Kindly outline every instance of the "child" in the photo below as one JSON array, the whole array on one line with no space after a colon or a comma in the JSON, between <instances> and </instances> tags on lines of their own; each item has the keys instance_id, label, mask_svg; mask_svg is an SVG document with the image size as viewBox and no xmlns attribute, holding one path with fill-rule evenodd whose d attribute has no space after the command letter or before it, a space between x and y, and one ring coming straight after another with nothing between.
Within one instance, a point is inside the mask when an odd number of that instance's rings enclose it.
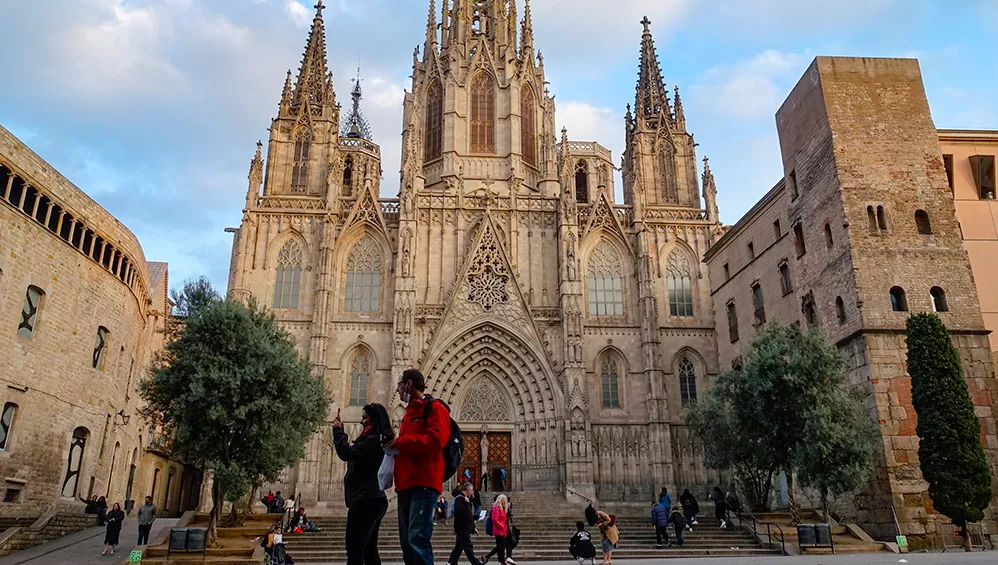
<instances>
[{"instance_id":1,"label":"child","mask_svg":"<svg viewBox=\"0 0 998 565\"><path fill-rule=\"evenodd\" d=\"M569 550L571 554L577 561L581 565L587 558L595 565L595 548L591 540L591 535L585 528L585 524L580 521L576 523L577 531L570 540L570 546Z\"/></svg>"}]
</instances>

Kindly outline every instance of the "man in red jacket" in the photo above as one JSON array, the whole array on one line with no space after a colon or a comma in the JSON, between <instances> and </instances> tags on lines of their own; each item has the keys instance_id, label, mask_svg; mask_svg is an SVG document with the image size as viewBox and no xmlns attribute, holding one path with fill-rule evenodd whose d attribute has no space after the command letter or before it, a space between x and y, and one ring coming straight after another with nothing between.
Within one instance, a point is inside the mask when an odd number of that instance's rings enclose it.
<instances>
[{"instance_id":1,"label":"man in red jacket","mask_svg":"<svg viewBox=\"0 0 998 565\"><path fill-rule=\"evenodd\" d=\"M434 565L431 541L434 511L443 487L444 462L443 450L450 436L450 419L447 409L440 402L432 402L432 398L425 394L425 378L417 369L405 370L397 384L397 391L407 407L396 439L388 447L398 452L395 458L394 476L399 522L399 533L404 563L408 565Z\"/></svg>"}]
</instances>

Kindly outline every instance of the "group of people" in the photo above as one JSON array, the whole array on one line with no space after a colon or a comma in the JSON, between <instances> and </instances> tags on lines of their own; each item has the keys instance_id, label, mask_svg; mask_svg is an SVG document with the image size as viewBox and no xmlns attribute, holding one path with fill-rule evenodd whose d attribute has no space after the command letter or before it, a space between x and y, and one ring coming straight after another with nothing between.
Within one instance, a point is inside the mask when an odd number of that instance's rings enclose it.
<instances>
[{"instance_id":1,"label":"group of people","mask_svg":"<svg viewBox=\"0 0 998 565\"><path fill-rule=\"evenodd\" d=\"M486 565L492 557L496 557L500 565L517 565L511 555L519 540L519 530L512 524L512 509L507 496L503 494L497 495L484 523L485 534L494 537L495 545L480 561L474 553L474 545L471 535L479 533L477 524L480 520L480 516L475 508L473 497L476 493L471 482L466 481L455 490L454 517L455 544L448 561L448 565L457 565L462 551L472 565Z\"/></svg>"},{"instance_id":2,"label":"group of people","mask_svg":"<svg viewBox=\"0 0 998 565\"><path fill-rule=\"evenodd\" d=\"M684 543L684 531L693 531L693 526L698 525L699 504L694 496L687 488L679 498L680 505L673 506L672 497L667 488L662 488L658 501L652 504L651 519L656 532L656 547L662 548L664 538L667 547L672 544L668 529L671 524L673 528L677 545L681 547Z\"/></svg>"},{"instance_id":3,"label":"group of people","mask_svg":"<svg viewBox=\"0 0 998 565\"><path fill-rule=\"evenodd\" d=\"M95 495L89 500L81 498L82 502L86 504L84 513L97 515L98 525L106 525L104 544L102 555L113 554L120 542L120 532L126 516L119 502L114 502L109 511L105 496L99 497ZM148 545L150 534L157 512L151 496L147 496L143 505L139 508L137 516L138 522L138 536L137 545Z\"/></svg>"},{"instance_id":4,"label":"group of people","mask_svg":"<svg viewBox=\"0 0 998 565\"><path fill-rule=\"evenodd\" d=\"M287 499L282 498L281 491L275 492L271 491L260 499L270 514L283 514L277 529L284 532L307 533L320 531L315 522L308 517L304 507L296 504L296 499L294 493Z\"/></svg>"}]
</instances>

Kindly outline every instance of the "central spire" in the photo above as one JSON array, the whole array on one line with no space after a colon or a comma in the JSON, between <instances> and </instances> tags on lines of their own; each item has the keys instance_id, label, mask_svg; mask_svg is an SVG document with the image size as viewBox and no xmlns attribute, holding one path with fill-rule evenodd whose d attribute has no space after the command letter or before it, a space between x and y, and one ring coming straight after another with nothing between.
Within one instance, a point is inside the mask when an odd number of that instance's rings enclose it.
<instances>
[{"instance_id":1,"label":"central spire","mask_svg":"<svg viewBox=\"0 0 998 565\"><path fill-rule=\"evenodd\" d=\"M318 0L315 6L316 12L312 24L310 34L304 52L291 103L295 106L307 103L320 108L327 102L326 97L327 92L326 84L328 73L326 56L324 22L322 16L322 11L325 7L322 0Z\"/></svg>"},{"instance_id":2,"label":"central spire","mask_svg":"<svg viewBox=\"0 0 998 565\"><path fill-rule=\"evenodd\" d=\"M653 38L650 27L652 23L646 15L640 23L644 26L642 41L639 76L636 91L636 98L635 109L638 118L651 119L656 119L664 113L667 117L671 115L667 95Z\"/></svg>"},{"instance_id":3,"label":"central spire","mask_svg":"<svg viewBox=\"0 0 998 565\"><path fill-rule=\"evenodd\" d=\"M362 98L362 94L360 68L358 68L357 78L354 81L354 86L351 92L352 102L352 110L344 119L341 129L341 137L348 138L359 138L371 141L371 133L369 124L360 109L360 102Z\"/></svg>"}]
</instances>

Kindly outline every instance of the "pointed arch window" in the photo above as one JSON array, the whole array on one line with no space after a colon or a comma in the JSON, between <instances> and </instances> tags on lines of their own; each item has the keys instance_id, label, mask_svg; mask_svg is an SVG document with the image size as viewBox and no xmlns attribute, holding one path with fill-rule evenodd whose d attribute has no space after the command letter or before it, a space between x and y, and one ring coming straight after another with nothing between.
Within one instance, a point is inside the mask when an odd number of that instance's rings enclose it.
<instances>
[{"instance_id":1,"label":"pointed arch window","mask_svg":"<svg viewBox=\"0 0 998 565\"><path fill-rule=\"evenodd\" d=\"M367 235L356 244L348 256L346 270L346 284L344 304L344 311L356 313L375 313L380 311L380 303L382 279L382 266L383 262L381 247L373 237Z\"/></svg>"},{"instance_id":2,"label":"pointed arch window","mask_svg":"<svg viewBox=\"0 0 998 565\"><path fill-rule=\"evenodd\" d=\"M306 192L312 135L308 128L303 127L297 130L295 136L294 153L291 188L292 192Z\"/></svg>"},{"instance_id":3,"label":"pointed arch window","mask_svg":"<svg viewBox=\"0 0 998 565\"><path fill-rule=\"evenodd\" d=\"M471 123L470 149L472 153L495 153L495 82L488 73L480 72L473 80L471 84L471 109L470 113Z\"/></svg>"},{"instance_id":4,"label":"pointed arch window","mask_svg":"<svg viewBox=\"0 0 998 565\"><path fill-rule=\"evenodd\" d=\"M283 245L278 255L277 264L277 270L275 286L273 308L277 310L284 309L297 309L299 300L301 276L303 267L303 254L301 242L296 238L292 238Z\"/></svg>"},{"instance_id":5,"label":"pointed arch window","mask_svg":"<svg viewBox=\"0 0 998 565\"><path fill-rule=\"evenodd\" d=\"M697 399L696 376L695 365L688 356L684 356L680 361L678 367L678 373L680 384L681 401L684 406L688 405L695 404Z\"/></svg>"},{"instance_id":6,"label":"pointed arch window","mask_svg":"<svg viewBox=\"0 0 998 565\"><path fill-rule=\"evenodd\" d=\"M524 87L521 93L521 149L524 162L533 166L537 166L537 152L536 119L535 98L532 90L528 87Z\"/></svg>"},{"instance_id":7,"label":"pointed arch window","mask_svg":"<svg viewBox=\"0 0 998 565\"><path fill-rule=\"evenodd\" d=\"M610 354L605 354L600 363L602 396L602 404L603 408L620 408L619 379L619 364L616 358Z\"/></svg>"},{"instance_id":8,"label":"pointed arch window","mask_svg":"<svg viewBox=\"0 0 998 565\"><path fill-rule=\"evenodd\" d=\"M368 400L368 386L371 366L370 357L367 352L363 350L359 350L352 357L349 366L349 381L350 385L349 400L349 406L363 406L367 404Z\"/></svg>"},{"instance_id":9,"label":"pointed arch window","mask_svg":"<svg viewBox=\"0 0 998 565\"><path fill-rule=\"evenodd\" d=\"M663 196L666 204L678 204L678 191L676 175L675 158L675 149L671 142L667 141L663 143L659 153L659 173L663 189Z\"/></svg>"},{"instance_id":10,"label":"pointed arch window","mask_svg":"<svg viewBox=\"0 0 998 565\"><path fill-rule=\"evenodd\" d=\"M623 290L623 269L620 257L615 247L606 241L601 241L590 255L588 266L588 293L589 315L593 317L619 317L624 315Z\"/></svg>"},{"instance_id":11,"label":"pointed arch window","mask_svg":"<svg viewBox=\"0 0 998 565\"><path fill-rule=\"evenodd\" d=\"M89 437L89 430L83 427L79 427L74 430L70 445L67 461L66 473L62 485L62 489L61 493L63 497L76 498L79 479L82 467L86 443Z\"/></svg>"},{"instance_id":12,"label":"pointed arch window","mask_svg":"<svg viewBox=\"0 0 998 565\"><path fill-rule=\"evenodd\" d=\"M670 316L675 317L690 317L694 315L693 306L692 283L692 271L688 257L679 251L673 251L669 256L667 264L667 271L668 277L667 281L670 307Z\"/></svg>"},{"instance_id":13,"label":"pointed arch window","mask_svg":"<svg viewBox=\"0 0 998 565\"><path fill-rule=\"evenodd\" d=\"M442 151L443 111L443 91L440 81L436 79L431 82L427 90L426 97L424 155L424 160L428 162L441 157Z\"/></svg>"},{"instance_id":14,"label":"pointed arch window","mask_svg":"<svg viewBox=\"0 0 998 565\"><path fill-rule=\"evenodd\" d=\"M580 159L576 165L575 170L575 186L577 202L580 203L589 203L589 167L585 160Z\"/></svg>"},{"instance_id":15,"label":"pointed arch window","mask_svg":"<svg viewBox=\"0 0 998 565\"><path fill-rule=\"evenodd\" d=\"M342 195L348 197L352 195L353 175L354 162L352 156L348 155L345 159L343 172Z\"/></svg>"}]
</instances>

